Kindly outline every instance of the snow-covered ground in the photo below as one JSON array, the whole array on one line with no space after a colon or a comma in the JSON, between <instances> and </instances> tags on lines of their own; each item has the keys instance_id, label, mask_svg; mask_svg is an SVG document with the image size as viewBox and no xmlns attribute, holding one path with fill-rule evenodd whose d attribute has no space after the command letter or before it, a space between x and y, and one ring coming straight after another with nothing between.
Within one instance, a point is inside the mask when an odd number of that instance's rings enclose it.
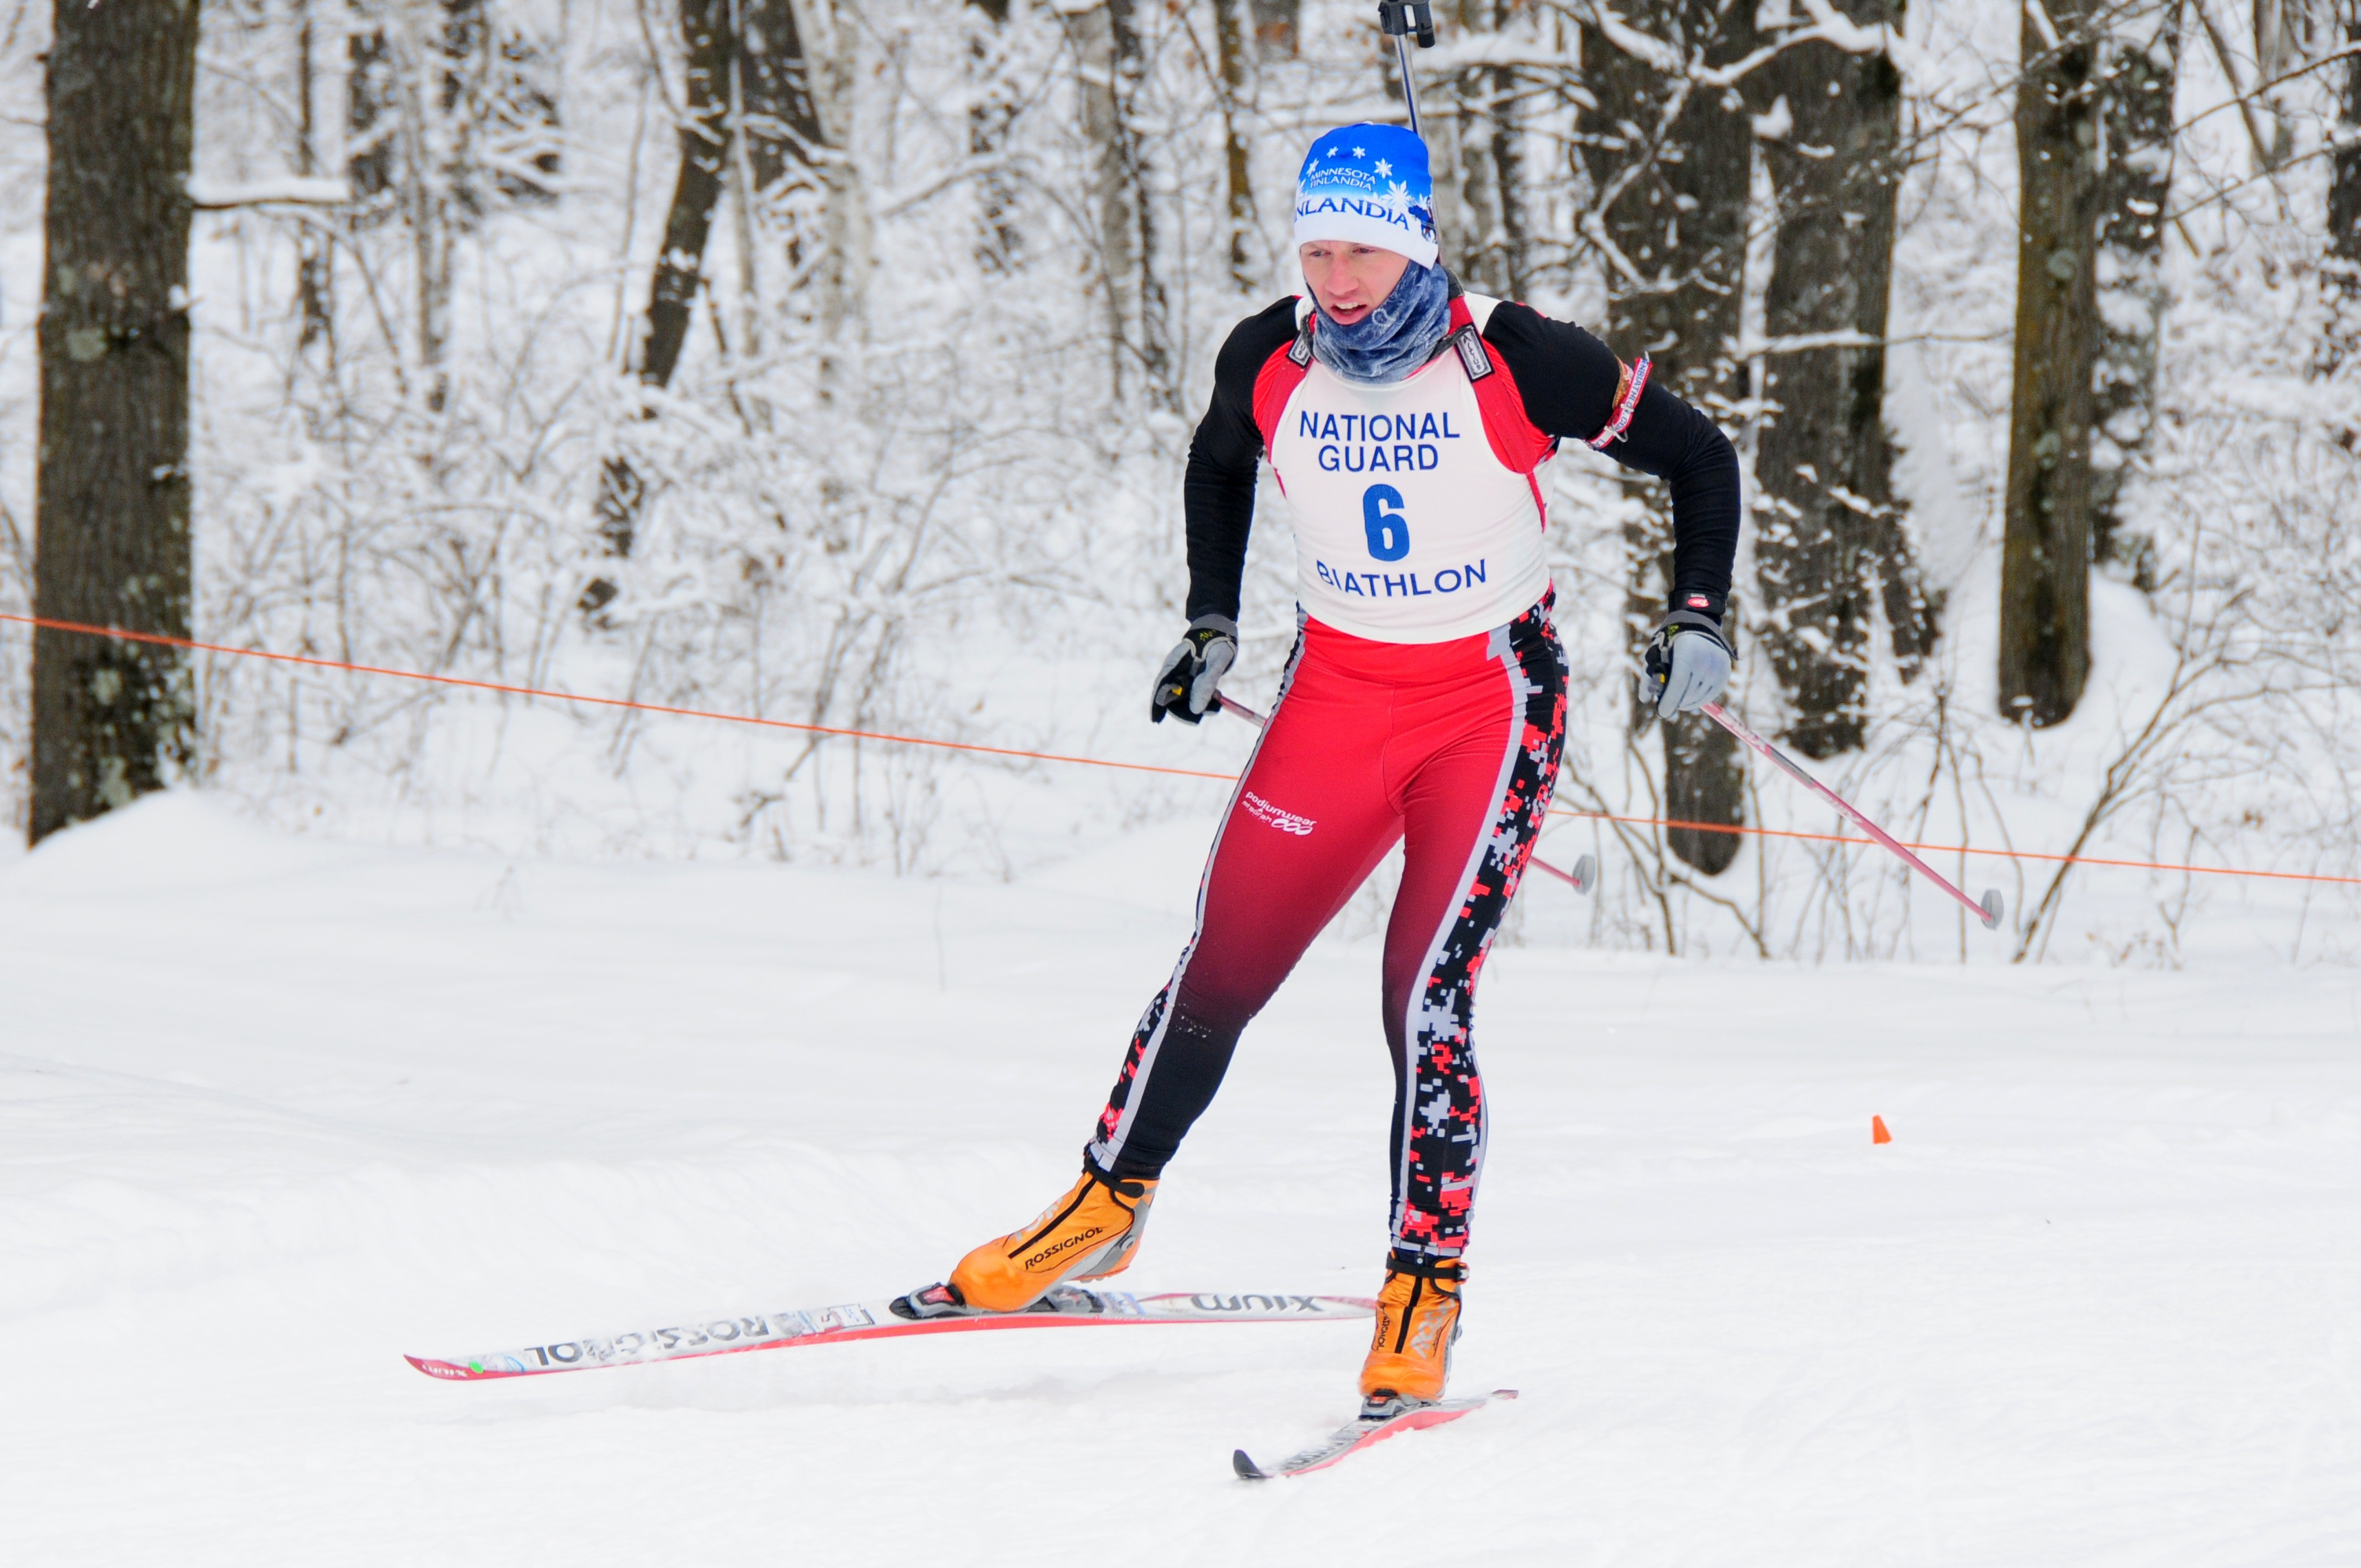
<instances>
[{"instance_id":1,"label":"snow-covered ground","mask_svg":"<svg viewBox=\"0 0 2361 1568\"><path fill-rule=\"evenodd\" d=\"M964 1246L1025 1218L1066 1181L1127 1030L1181 939L1203 822L1148 831L1034 880L1002 885L743 865L532 862L268 836L200 795L171 795L60 837L0 876L0 1559L24 1563L1122 1562L2131 1564L2333 1563L2361 1552L2361 994L2349 970L2125 970L1701 962L1534 945L1500 950L1488 972L1480 1031L1495 1126L1457 1385L1521 1387L1522 1400L1279 1486L1233 1481L1229 1449L1282 1453L1349 1413L1358 1332L1306 1326L997 1336L827 1347L475 1387L430 1382L400 1359L578 1334L696 1310L868 1298L938 1277ZM1137 1285L1368 1292L1382 1249L1386 1072L1374 1026L1375 950L1323 942L1262 1022L1161 1196Z\"/></svg>"}]
</instances>

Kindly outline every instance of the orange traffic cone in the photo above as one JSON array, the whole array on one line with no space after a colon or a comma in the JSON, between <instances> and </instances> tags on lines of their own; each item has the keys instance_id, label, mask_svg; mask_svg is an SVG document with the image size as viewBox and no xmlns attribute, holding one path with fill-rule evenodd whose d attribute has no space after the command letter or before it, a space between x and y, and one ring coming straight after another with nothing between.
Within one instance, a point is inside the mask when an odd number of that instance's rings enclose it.
<instances>
[{"instance_id":1,"label":"orange traffic cone","mask_svg":"<svg viewBox=\"0 0 2361 1568\"><path fill-rule=\"evenodd\" d=\"M1892 1135L1881 1115L1873 1114L1872 1123L1872 1141L1874 1145L1883 1145L1893 1141Z\"/></svg>"}]
</instances>

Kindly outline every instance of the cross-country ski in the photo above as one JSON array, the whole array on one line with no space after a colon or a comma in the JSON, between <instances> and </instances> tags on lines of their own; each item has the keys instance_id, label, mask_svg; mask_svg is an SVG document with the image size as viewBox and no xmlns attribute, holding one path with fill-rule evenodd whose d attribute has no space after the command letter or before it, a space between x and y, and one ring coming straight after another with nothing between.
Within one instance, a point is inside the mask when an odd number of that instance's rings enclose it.
<instances>
[{"instance_id":1,"label":"cross-country ski","mask_svg":"<svg viewBox=\"0 0 2361 1568\"><path fill-rule=\"evenodd\" d=\"M1269 1466L1258 1465L1243 1448L1233 1453L1233 1470L1240 1479L1259 1481L1297 1476L1329 1468L1386 1439L1455 1421L1497 1400L1516 1399L1517 1389L1498 1389L1488 1395L1422 1403L1389 1401L1376 1410L1364 1413L1321 1442Z\"/></svg>"},{"instance_id":2,"label":"cross-country ski","mask_svg":"<svg viewBox=\"0 0 2361 1568\"><path fill-rule=\"evenodd\" d=\"M1062 1285L1025 1307L1003 1313L954 1309L929 1313L912 1308L913 1297L777 1311L701 1316L665 1325L461 1356L404 1356L420 1372L448 1381L481 1381L828 1343L967 1332L1022 1329L1222 1323L1336 1321L1367 1318L1376 1303L1358 1298L1257 1292L1163 1292L1146 1296Z\"/></svg>"}]
</instances>

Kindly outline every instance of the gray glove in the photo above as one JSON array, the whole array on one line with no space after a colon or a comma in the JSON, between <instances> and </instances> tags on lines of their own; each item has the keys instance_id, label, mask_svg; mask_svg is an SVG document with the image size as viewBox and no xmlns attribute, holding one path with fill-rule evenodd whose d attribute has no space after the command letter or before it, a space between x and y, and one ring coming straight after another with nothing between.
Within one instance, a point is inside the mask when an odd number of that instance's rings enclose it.
<instances>
[{"instance_id":1,"label":"gray glove","mask_svg":"<svg viewBox=\"0 0 2361 1568\"><path fill-rule=\"evenodd\" d=\"M1718 699L1727 685L1735 652L1722 635L1719 620L1700 611L1685 609L1672 612L1653 634L1645 651L1645 700L1654 703L1659 718L1669 719Z\"/></svg>"},{"instance_id":2,"label":"gray glove","mask_svg":"<svg viewBox=\"0 0 2361 1568\"><path fill-rule=\"evenodd\" d=\"M1168 654L1158 674L1151 701L1151 719L1159 723L1168 712L1191 725L1200 722L1213 702L1220 681L1234 663L1237 652L1236 622L1226 617L1208 613L1192 620L1184 638Z\"/></svg>"}]
</instances>

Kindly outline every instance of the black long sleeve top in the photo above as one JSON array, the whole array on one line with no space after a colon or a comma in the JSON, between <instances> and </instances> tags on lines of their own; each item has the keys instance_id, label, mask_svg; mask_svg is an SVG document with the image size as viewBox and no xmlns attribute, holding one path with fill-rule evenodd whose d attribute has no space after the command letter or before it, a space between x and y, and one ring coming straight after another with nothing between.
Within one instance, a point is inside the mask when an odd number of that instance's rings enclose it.
<instances>
[{"instance_id":1,"label":"black long sleeve top","mask_svg":"<svg viewBox=\"0 0 2361 1568\"><path fill-rule=\"evenodd\" d=\"M1254 384L1265 362L1296 336L1296 300L1290 297L1238 323L1217 356L1213 396L1191 443L1184 483L1190 614L1236 617L1263 443L1253 416ZM1674 513L1675 546L1670 604L1686 607L1691 595L1703 595L1717 620L1724 613L1740 531L1740 468L1730 443L1704 413L1652 380L1621 439L1605 449L1614 459L1667 482ZM1510 368L1532 423L1547 434L1587 443L1607 427L1623 372L1617 357L1601 341L1577 326L1545 317L1524 304L1503 302L1493 310L1482 335Z\"/></svg>"}]
</instances>

